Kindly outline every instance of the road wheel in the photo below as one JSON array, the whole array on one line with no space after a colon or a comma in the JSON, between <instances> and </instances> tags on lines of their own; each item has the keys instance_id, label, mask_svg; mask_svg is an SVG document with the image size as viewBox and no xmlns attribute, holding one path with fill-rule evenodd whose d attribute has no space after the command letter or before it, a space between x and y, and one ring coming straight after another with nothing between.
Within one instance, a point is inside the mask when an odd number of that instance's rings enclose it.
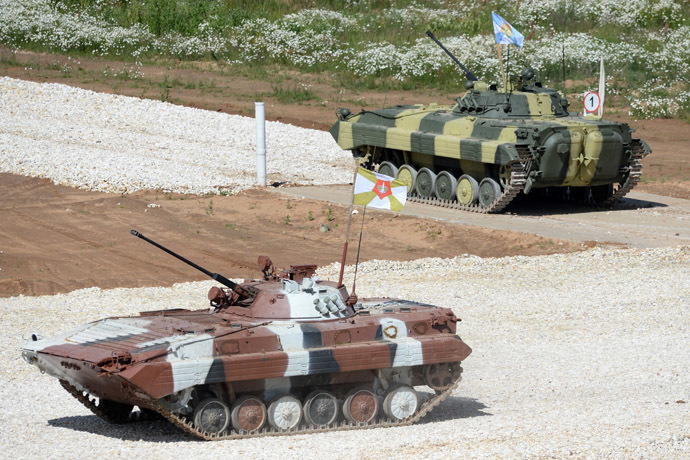
<instances>
[{"instance_id":1,"label":"road wheel","mask_svg":"<svg viewBox=\"0 0 690 460\"><path fill-rule=\"evenodd\" d=\"M194 425L199 429L204 432L212 434L219 434L226 430L230 423L231 418L230 413L230 409L226 403L217 398L207 398L200 402L196 407L193 415Z\"/></svg>"},{"instance_id":2,"label":"road wheel","mask_svg":"<svg viewBox=\"0 0 690 460\"><path fill-rule=\"evenodd\" d=\"M465 174L459 178L456 192L456 196L459 202L464 205L471 205L477 202L479 194L479 184L472 176Z\"/></svg>"},{"instance_id":3,"label":"road wheel","mask_svg":"<svg viewBox=\"0 0 690 460\"><path fill-rule=\"evenodd\" d=\"M490 206L497 200L501 193L499 184L492 178L486 177L480 182L479 187L479 202L481 206L486 208Z\"/></svg>"},{"instance_id":4,"label":"road wheel","mask_svg":"<svg viewBox=\"0 0 690 460\"><path fill-rule=\"evenodd\" d=\"M263 401L255 396L242 396L236 400L232 407L231 418L233 428L239 432L246 432L257 431L263 427L267 419L267 410Z\"/></svg>"},{"instance_id":5,"label":"road wheel","mask_svg":"<svg viewBox=\"0 0 690 460\"><path fill-rule=\"evenodd\" d=\"M381 174L394 178L396 178L398 173L398 169L393 163L386 161L385 161L380 164L378 171L379 174Z\"/></svg>"},{"instance_id":6,"label":"road wheel","mask_svg":"<svg viewBox=\"0 0 690 460\"><path fill-rule=\"evenodd\" d=\"M442 171L437 175L435 185L435 193L438 198L444 200L453 200L456 196L458 182L456 178L450 173L446 171Z\"/></svg>"},{"instance_id":7,"label":"road wheel","mask_svg":"<svg viewBox=\"0 0 690 460\"><path fill-rule=\"evenodd\" d=\"M268 406L268 421L271 426L278 430L288 430L298 426L302 419L303 412L301 402L295 397L289 394L278 395Z\"/></svg>"},{"instance_id":8,"label":"road wheel","mask_svg":"<svg viewBox=\"0 0 690 460\"><path fill-rule=\"evenodd\" d=\"M430 197L434 195L435 189L436 175L433 171L428 168L421 168L418 173L415 183L415 189L418 195L422 197Z\"/></svg>"},{"instance_id":9,"label":"road wheel","mask_svg":"<svg viewBox=\"0 0 690 460\"><path fill-rule=\"evenodd\" d=\"M417 170L410 165L405 164L399 168L396 178L400 180L406 184L407 188L407 192L409 195L413 189L414 191L415 184L417 177Z\"/></svg>"},{"instance_id":10,"label":"road wheel","mask_svg":"<svg viewBox=\"0 0 690 460\"><path fill-rule=\"evenodd\" d=\"M417 409L418 405L418 396L416 392L412 387L405 385L401 385L391 390L386 396L384 400L383 407L384 413L391 419L395 421L403 420L413 415Z\"/></svg>"},{"instance_id":11,"label":"road wheel","mask_svg":"<svg viewBox=\"0 0 690 460\"><path fill-rule=\"evenodd\" d=\"M326 391L318 390L313 392L305 399L304 410L305 421L310 425L315 427L326 426L334 423L337 419L339 412L337 398L331 393Z\"/></svg>"},{"instance_id":12,"label":"road wheel","mask_svg":"<svg viewBox=\"0 0 690 460\"><path fill-rule=\"evenodd\" d=\"M359 388L351 391L346 398L343 407L343 413L346 419L351 422L357 424L370 422L374 420L379 410L379 404L378 399L371 389L365 388Z\"/></svg>"}]
</instances>

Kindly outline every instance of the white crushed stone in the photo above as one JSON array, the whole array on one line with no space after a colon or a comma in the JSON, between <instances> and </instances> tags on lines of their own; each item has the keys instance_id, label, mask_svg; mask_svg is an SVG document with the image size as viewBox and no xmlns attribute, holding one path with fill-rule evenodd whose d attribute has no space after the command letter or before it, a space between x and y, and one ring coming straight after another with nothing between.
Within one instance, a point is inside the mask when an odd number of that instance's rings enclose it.
<instances>
[{"instance_id":1,"label":"white crushed stone","mask_svg":"<svg viewBox=\"0 0 690 460\"><path fill-rule=\"evenodd\" d=\"M0 76L0 171L34 177L48 178L57 184L104 192L129 193L144 189L161 189L172 192L200 194L226 192L234 193L256 184L256 134L255 119L251 118L179 106L164 102L98 93L60 84L42 84ZM329 133L275 122L266 122L267 180L306 185L345 183L351 180L352 161L350 153L339 148Z\"/></svg>"},{"instance_id":2,"label":"white crushed stone","mask_svg":"<svg viewBox=\"0 0 690 460\"><path fill-rule=\"evenodd\" d=\"M357 283L359 295L401 297L452 307L461 319L459 334L475 351L465 362L464 380L452 395L418 424L408 427L205 443L189 439L163 421L116 426L101 421L69 396L56 381L23 362L17 349L22 339L37 331L49 335L104 316L132 314L142 310L177 307L206 308L206 293L212 282L178 284L170 288L114 289L87 288L64 295L0 299L0 442L5 458L79 458L90 457L154 458L353 459L690 459L690 247L637 250L596 249L578 253L535 257L424 259L408 262L372 261L359 265ZM337 278L338 263L319 270L323 278ZM345 279L350 286L354 267L347 266Z\"/></svg>"}]
</instances>

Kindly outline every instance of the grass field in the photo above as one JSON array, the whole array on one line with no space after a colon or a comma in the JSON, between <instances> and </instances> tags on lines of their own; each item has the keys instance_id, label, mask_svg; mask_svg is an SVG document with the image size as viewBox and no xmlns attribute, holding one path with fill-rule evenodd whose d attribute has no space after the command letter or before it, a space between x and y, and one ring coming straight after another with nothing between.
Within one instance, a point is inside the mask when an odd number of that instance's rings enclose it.
<instances>
[{"instance_id":1,"label":"grass field","mask_svg":"<svg viewBox=\"0 0 690 460\"><path fill-rule=\"evenodd\" d=\"M172 67L188 61L220 62L231 67L230 72L262 79L268 66L295 72L330 74L344 88L365 88L371 90L413 90L433 88L461 92L465 80L444 53L423 34L430 29L479 77L493 82L499 80L499 69L490 12L496 10L526 36L524 48L504 46L504 55L514 74L527 65L535 69L539 78L551 86L560 87L564 54L568 79L578 82L572 90L583 91L598 74L599 59L603 57L607 65L609 92L636 117L690 119L690 54L690 3L679 0L622 0L464 1L402 0L398 1L270 0L0 0L0 43L11 48L65 53L71 56L101 56L129 61L133 68L163 60Z\"/></svg>"}]
</instances>

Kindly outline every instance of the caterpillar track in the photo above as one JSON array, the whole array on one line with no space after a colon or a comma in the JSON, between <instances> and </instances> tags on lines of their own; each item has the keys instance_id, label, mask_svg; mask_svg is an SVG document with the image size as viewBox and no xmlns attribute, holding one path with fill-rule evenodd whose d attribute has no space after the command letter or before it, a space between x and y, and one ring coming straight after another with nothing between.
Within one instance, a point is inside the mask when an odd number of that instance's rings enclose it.
<instances>
[{"instance_id":1,"label":"caterpillar track","mask_svg":"<svg viewBox=\"0 0 690 460\"><path fill-rule=\"evenodd\" d=\"M438 199L437 197L422 197L418 196L414 193L408 197L408 201L422 203L447 208L455 209L484 214L501 212L524 188L526 184L526 174L524 168L521 163L514 163L512 166L510 183L493 203L486 208L477 203L470 205L464 205L456 201Z\"/></svg>"},{"instance_id":2,"label":"caterpillar track","mask_svg":"<svg viewBox=\"0 0 690 460\"><path fill-rule=\"evenodd\" d=\"M64 380L60 380L61 386L76 399L80 402L93 413L108 423L117 424L123 424L142 421L154 420L159 418L157 413L146 409L136 412L132 412L132 407L124 404L114 403L110 405L106 405L100 400L98 405L92 396L85 392L79 390L74 386ZM129 410L125 409L129 406Z\"/></svg>"},{"instance_id":3,"label":"caterpillar track","mask_svg":"<svg viewBox=\"0 0 690 460\"><path fill-rule=\"evenodd\" d=\"M617 188L611 196L600 204L592 203L596 205L596 206L607 207L612 205L621 200L628 192L634 188L641 179L642 175L642 158L647 154L642 143L638 140L634 140L633 143L631 159L628 164L630 171L627 180Z\"/></svg>"},{"instance_id":4,"label":"caterpillar track","mask_svg":"<svg viewBox=\"0 0 690 460\"><path fill-rule=\"evenodd\" d=\"M421 419L451 395L463 378L460 373L459 377L451 383L447 389L422 402L414 415L403 420L395 421L388 419L381 419L373 422L357 424L344 421L325 426L309 427L304 426L289 430L279 430L268 428L250 432L239 432L232 430L217 434L205 432L194 426L192 421L183 416L177 415L157 405L154 411L141 410L140 416L134 417L129 413L125 413L115 410L104 409L101 405L96 403L88 393L82 392L64 380L60 380L61 385L76 399L98 417L110 423L120 424L152 420L158 417L154 415L160 415L184 432L199 439L210 441L232 440L271 436L284 436L339 431L346 431L411 425Z\"/></svg>"},{"instance_id":5,"label":"caterpillar track","mask_svg":"<svg viewBox=\"0 0 690 460\"><path fill-rule=\"evenodd\" d=\"M480 205L478 202L470 205L465 205L455 200L446 200L440 199L434 196L428 197L420 197L413 191L408 197L408 201L422 203L447 208L456 209L483 214L496 213L503 211L508 204L525 188L527 176L527 170L529 169L532 157L528 148L524 146L519 146L518 153L520 157L520 161L516 161L510 164L511 174L509 182L502 192L493 203L486 207Z\"/></svg>"},{"instance_id":6,"label":"caterpillar track","mask_svg":"<svg viewBox=\"0 0 690 460\"><path fill-rule=\"evenodd\" d=\"M504 210L508 205L525 187L527 174L525 169L529 169L529 151L520 152L522 161L511 164L511 177L509 185L504 189L499 197L488 207L484 207L477 203L470 205L464 205L454 200L441 200L434 196L430 197L420 197L413 191L408 197L409 201L447 208L485 214L498 213ZM589 196L583 200L574 199L571 195L567 198L561 196L560 200L598 208L610 208L616 204L640 182L642 175L642 159L647 153L639 140L634 140L631 157L628 163L629 173L624 183L615 186L611 195L601 202Z\"/></svg>"}]
</instances>

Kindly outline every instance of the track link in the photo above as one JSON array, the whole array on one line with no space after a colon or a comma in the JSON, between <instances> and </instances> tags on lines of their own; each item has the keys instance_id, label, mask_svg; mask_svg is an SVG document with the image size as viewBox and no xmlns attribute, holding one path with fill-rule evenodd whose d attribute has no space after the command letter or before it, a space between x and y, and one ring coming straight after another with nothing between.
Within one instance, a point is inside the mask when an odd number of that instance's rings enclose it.
<instances>
[{"instance_id":1,"label":"track link","mask_svg":"<svg viewBox=\"0 0 690 460\"><path fill-rule=\"evenodd\" d=\"M343 422L321 427L306 427L287 430L278 430L271 428L265 428L261 430L250 432L243 432L231 431L219 434L212 434L201 430L194 426L193 422L157 406L156 411L173 424L185 432L200 439L211 441L230 440L271 436L284 436L339 431L361 430L366 429L405 426L411 425L421 419L448 397L455 390L462 379L460 375L449 388L424 402L414 415L406 419L398 421L393 421L389 419L384 419L374 422L358 424L343 421Z\"/></svg>"},{"instance_id":2,"label":"track link","mask_svg":"<svg viewBox=\"0 0 690 460\"><path fill-rule=\"evenodd\" d=\"M414 191L407 197L408 201L421 203L435 206L485 214L501 212L524 188L526 183L526 171L529 167L530 157L529 150L519 150L520 160L511 165L511 177L510 184L494 202L488 207L483 207L477 203L473 205L463 205L453 200L441 200L435 197L419 197ZM615 188L611 196L600 202L596 202L591 199L576 203L599 208L609 208L617 203L638 184L642 176L642 160L649 152L645 150L643 144L637 138L632 141L632 150L631 157L627 165L630 169L627 179ZM577 202L570 198L564 201Z\"/></svg>"},{"instance_id":3,"label":"track link","mask_svg":"<svg viewBox=\"0 0 690 460\"><path fill-rule=\"evenodd\" d=\"M64 389L93 413L108 423L117 424L123 424L151 420L158 418L156 413L146 410L142 410L137 417L132 417L132 412L125 413L118 411L104 409L101 405L97 405L91 397L64 380L60 380L60 383Z\"/></svg>"},{"instance_id":4,"label":"track link","mask_svg":"<svg viewBox=\"0 0 690 460\"><path fill-rule=\"evenodd\" d=\"M343 421L343 422L321 427L306 427L287 430L278 430L271 428L264 428L258 431L248 432L238 432L233 430L219 434L214 434L202 431L193 425L192 421L168 411L157 405L155 411L184 432L200 439L211 441L230 440L271 436L284 436L325 432L357 430L411 425L425 416L443 401L448 398L462 380L461 372L459 377L451 384L449 388L422 403L418 411L412 416L406 419L398 421L393 421L389 419L384 419L374 422L358 424ZM90 397L67 382L61 379L60 384L74 397L97 416L111 423L119 424L141 420L124 419L101 409Z\"/></svg>"}]
</instances>

